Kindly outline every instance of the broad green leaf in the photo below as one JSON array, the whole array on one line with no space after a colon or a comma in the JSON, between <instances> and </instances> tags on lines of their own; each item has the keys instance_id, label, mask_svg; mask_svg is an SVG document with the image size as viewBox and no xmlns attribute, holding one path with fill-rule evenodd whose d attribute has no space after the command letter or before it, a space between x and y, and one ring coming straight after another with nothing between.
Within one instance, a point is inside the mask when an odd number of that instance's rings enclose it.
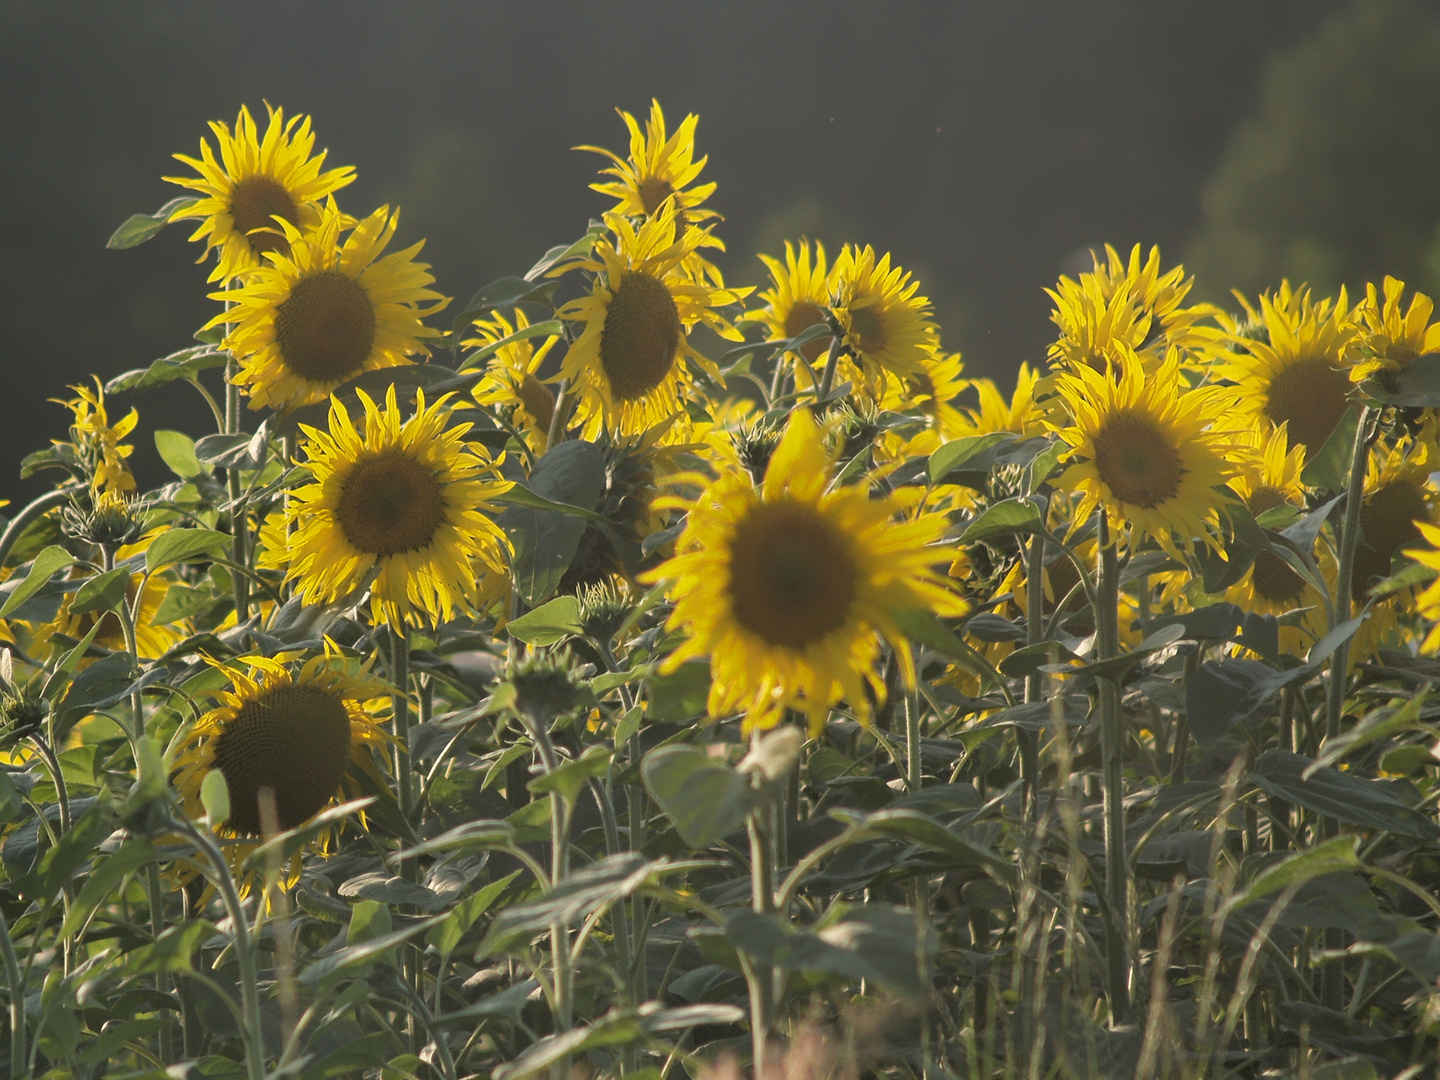
<instances>
[{"instance_id":1,"label":"broad green leaf","mask_svg":"<svg viewBox=\"0 0 1440 1080\"><path fill-rule=\"evenodd\" d=\"M1430 729L1419 721L1420 710L1428 699L1433 684L1426 684L1413 696L1406 699L1397 707L1372 710L1356 724L1332 740L1328 738L1322 743L1319 754L1309 771L1335 764L1347 755L1362 747L1403 732Z\"/></svg>"},{"instance_id":2,"label":"broad green leaf","mask_svg":"<svg viewBox=\"0 0 1440 1080\"><path fill-rule=\"evenodd\" d=\"M945 444L930 455L927 464L927 473L931 483L937 483L971 459L1003 442L1012 441L1017 437L1009 431L989 433L955 440Z\"/></svg>"},{"instance_id":3,"label":"broad green leaf","mask_svg":"<svg viewBox=\"0 0 1440 1080\"><path fill-rule=\"evenodd\" d=\"M1440 826L1430 817L1401 800L1394 785L1357 776L1328 767L1312 769L1313 761L1307 757L1282 750L1269 750L1256 760L1249 774L1250 780L1270 795L1355 826L1386 831L1419 840L1440 839Z\"/></svg>"},{"instance_id":4,"label":"broad green leaf","mask_svg":"<svg viewBox=\"0 0 1440 1080\"><path fill-rule=\"evenodd\" d=\"M713 759L697 748L685 745L661 746L646 755L641 764L641 772L646 788L673 823L678 834L691 848L702 849L742 827L757 797L749 780L721 761Z\"/></svg>"},{"instance_id":5,"label":"broad green leaf","mask_svg":"<svg viewBox=\"0 0 1440 1080\"><path fill-rule=\"evenodd\" d=\"M115 394L131 391L143 391L166 385L178 379L192 380L202 371L224 366L226 362L226 354L210 344L188 348L153 361L148 367L129 371L110 380L105 387L107 393Z\"/></svg>"},{"instance_id":6,"label":"broad green leaf","mask_svg":"<svg viewBox=\"0 0 1440 1080\"><path fill-rule=\"evenodd\" d=\"M448 955L452 952L469 929L511 885L522 872L517 870L503 878L488 884L459 902L438 925L432 928L426 936L426 944L435 948L443 955Z\"/></svg>"},{"instance_id":7,"label":"broad green leaf","mask_svg":"<svg viewBox=\"0 0 1440 1080\"><path fill-rule=\"evenodd\" d=\"M583 633L583 627L580 621L580 605L577 597L566 595L552 600L506 624L506 630L515 638L534 646L547 646L556 644L568 638Z\"/></svg>"},{"instance_id":8,"label":"broad green leaf","mask_svg":"<svg viewBox=\"0 0 1440 1080\"><path fill-rule=\"evenodd\" d=\"M216 927L206 920L193 918L164 930L155 941L127 954L119 972L128 977L158 972L193 972L192 958L197 949L215 933Z\"/></svg>"},{"instance_id":9,"label":"broad green leaf","mask_svg":"<svg viewBox=\"0 0 1440 1080\"><path fill-rule=\"evenodd\" d=\"M232 542L232 538L228 533L202 528L185 528L166 530L152 540L146 554L146 569L151 573L170 565L187 561L203 555L215 556L226 554Z\"/></svg>"},{"instance_id":10,"label":"broad green leaf","mask_svg":"<svg viewBox=\"0 0 1440 1080\"><path fill-rule=\"evenodd\" d=\"M1233 910L1287 888L1327 874L1358 869L1360 865L1358 854L1359 837L1354 836L1340 836L1324 842L1313 848L1293 855L1263 871L1242 891L1234 894L1226 905Z\"/></svg>"},{"instance_id":11,"label":"broad green leaf","mask_svg":"<svg viewBox=\"0 0 1440 1080\"><path fill-rule=\"evenodd\" d=\"M709 660L696 659L687 661L675 670L664 674L655 673L645 677L648 688L646 714L651 721L664 720L679 722L691 721L705 715L712 682Z\"/></svg>"},{"instance_id":12,"label":"broad green leaf","mask_svg":"<svg viewBox=\"0 0 1440 1080\"><path fill-rule=\"evenodd\" d=\"M510 504L496 520L509 537L514 548L513 568L517 590L527 604L538 604L553 593L575 555L587 523L571 514ZM536 464L527 488L543 499L593 510L603 493L605 484L605 458L599 447L583 440L569 440L551 449Z\"/></svg>"},{"instance_id":13,"label":"broad green leaf","mask_svg":"<svg viewBox=\"0 0 1440 1080\"><path fill-rule=\"evenodd\" d=\"M180 196L168 201L155 213L131 215L111 236L105 245L108 249L121 250L135 247L149 240L176 216L197 204L201 200L193 196Z\"/></svg>"},{"instance_id":14,"label":"broad green leaf","mask_svg":"<svg viewBox=\"0 0 1440 1080\"><path fill-rule=\"evenodd\" d=\"M1309 457L1302 472L1302 480L1306 486L1336 492L1343 492L1347 487L1357 425L1359 417L1359 406L1351 404L1321 448Z\"/></svg>"},{"instance_id":15,"label":"broad green leaf","mask_svg":"<svg viewBox=\"0 0 1440 1080\"><path fill-rule=\"evenodd\" d=\"M154 432L154 439L157 451L166 464L175 474L183 479L190 479L208 472L197 458L195 441L182 432L162 429Z\"/></svg>"},{"instance_id":16,"label":"broad green leaf","mask_svg":"<svg viewBox=\"0 0 1440 1080\"><path fill-rule=\"evenodd\" d=\"M147 837L132 837L126 839L119 850L99 861L86 876L83 885L70 906L61 930L61 935L67 937L76 933L97 908L117 895L120 883L128 876L148 863L172 858L173 854L157 848Z\"/></svg>"},{"instance_id":17,"label":"broad green leaf","mask_svg":"<svg viewBox=\"0 0 1440 1080\"><path fill-rule=\"evenodd\" d=\"M586 782L592 778L603 776L609 768L613 750L602 744L593 744L586 749L579 758L563 762L554 769L530 781L527 788L536 794L558 792L567 803L573 805Z\"/></svg>"},{"instance_id":18,"label":"broad green leaf","mask_svg":"<svg viewBox=\"0 0 1440 1080\"><path fill-rule=\"evenodd\" d=\"M1213 744L1228 735L1235 725L1247 722L1264 708L1274 693L1276 670L1261 662L1239 658L1228 658L1218 661L1206 661L1184 681L1188 720L1191 733L1202 746Z\"/></svg>"},{"instance_id":19,"label":"broad green leaf","mask_svg":"<svg viewBox=\"0 0 1440 1080\"><path fill-rule=\"evenodd\" d=\"M1362 384L1363 391L1380 402L1405 407L1440 407L1440 353L1427 353L1416 357L1396 372L1381 372Z\"/></svg>"},{"instance_id":20,"label":"broad green leaf","mask_svg":"<svg viewBox=\"0 0 1440 1080\"><path fill-rule=\"evenodd\" d=\"M126 594L131 572L129 567L117 567L109 571L86 580L71 600L70 609L73 614L114 610Z\"/></svg>"},{"instance_id":21,"label":"broad green leaf","mask_svg":"<svg viewBox=\"0 0 1440 1080\"><path fill-rule=\"evenodd\" d=\"M1043 527L1038 507L1028 499L1015 498L996 503L987 509L967 527L958 542L963 546L1002 535L1034 532Z\"/></svg>"},{"instance_id":22,"label":"broad green leaf","mask_svg":"<svg viewBox=\"0 0 1440 1080\"><path fill-rule=\"evenodd\" d=\"M41 551L35 558L23 581L13 590L0 608L0 617L7 617L39 590L57 571L73 564L74 559L66 549L59 545L52 545Z\"/></svg>"}]
</instances>

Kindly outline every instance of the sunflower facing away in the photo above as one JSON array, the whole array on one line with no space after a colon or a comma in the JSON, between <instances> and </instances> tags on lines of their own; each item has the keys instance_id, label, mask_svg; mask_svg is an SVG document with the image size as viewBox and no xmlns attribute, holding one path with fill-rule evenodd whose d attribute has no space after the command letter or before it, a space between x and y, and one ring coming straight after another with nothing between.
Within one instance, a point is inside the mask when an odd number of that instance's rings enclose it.
<instances>
[{"instance_id":1,"label":"sunflower facing away","mask_svg":"<svg viewBox=\"0 0 1440 1080\"><path fill-rule=\"evenodd\" d=\"M485 580L504 576L508 542L490 517L495 510L485 501L509 489L482 446L463 442L470 424L450 425L443 399L428 407L419 391L414 415L404 421L392 385L382 409L361 391L365 417L358 431L340 399L332 400L328 433L302 425L312 482L293 491L286 515L291 531L288 547L264 551L261 564L272 569L284 566L287 580L295 580L306 604L338 602L369 585L372 618L399 631L406 625L447 620L483 592Z\"/></svg>"},{"instance_id":2,"label":"sunflower facing away","mask_svg":"<svg viewBox=\"0 0 1440 1080\"><path fill-rule=\"evenodd\" d=\"M381 257L399 221L385 206L357 224L341 242L345 219L331 200L316 231L304 235L286 221L283 229L290 246L288 253L268 252L266 264L247 276L243 288L211 294L211 298L234 303L233 308L215 317L206 327L232 324L224 344L241 362L236 382L249 390L251 408L286 410L323 400L339 385L364 371L407 363L407 356L425 352L424 341L440 336L420 320L442 309L449 300L428 287L434 280L425 264L413 261L424 242Z\"/></svg>"},{"instance_id":3,"label":"sunflower facing away","mask_svg":"<svg viewBox=\"0 0 1440 1080\"><path fill-rule=\"evenodd\" d=\"M389 739L364 707L367 702L382 700L387 690L361 672L358 677L345 673L343 661L328 645L325 654L312 657L295 672L279 657L243 657L222 668L230 677L232 689L219 695L220 704L180 733L175 749L176 786L187 814L195 819L203 815L199 789L208 771L218 769L226 780L232 810L222 834L258 842L271 830L284 831L299 827L338 798L359 796L357 770L381 779L373 750L383 748ZM230 845L229 859L237 868L255 844ZM321 837L320 847L327 848L333 831ZM298 863L290 868L291 876L298 876ZM276 817L267 821L272 806Z\"/></svg>"},{"instance_id":4,"label":"sunflower facing away","mask_svg":"<svg viewBox=\"0 0 1440 1080\"><path fill-rule=\"evenodd\" d=\"M538 455L545 451L556 402L554 392L539 380L539 371L544 361L559 338L551 335L537 347L532 339L523 339L500 347L490 358L484 375L476 386L473 397L476 403L486 407L508 409L512 425L524 435L527 445ZM475 336L464 340L463 345L483 348L530 326L529 318L517 307L513 326L501 312L495 312L488 318L477 319L474 324Z\"/></svg>"},{"instance_id":5,"label":"sunflower facing away","mask_svg":"<svg viewBox=\"0 0 1440 1080\"><path fill-rule=\"evenodd\" d=\"M847 244L836 261L834 272L836 281L835 314L845 332L843 342L862 367L872 397L879 397L889 374L903 377L924 371L925 361L939 348L939 331L931 316L928 298L918 295L919 282L898 266L892 268L888 252L877 261L873 247L858 248Z\"/></svg>"},{"instance_id":6,"label":"sunflower facing away","mask_svg":"<svg viewBox=\"0 0 1440 1080\"><path fill-rule=\"evenodd\" d=\"M689 509L676 556L641 580L673 582L671 628L684 628L690 637L665 662L669 671L695 656L710 658L713 678L708 705L712 718L744 710L746 731L774 727L787 707L806 711L812 733L821 730L832 706L844 697L863 722L871 716L865 683L883 701L885 687L875 668L881 634L893 645L909 685L916 676L909 646L894 619L900 612L923 607L943 615L962 615L967 607L944 577L954 550L937 544L949 524L943 513L907 513L901 497L869 498L867 483L828 490L833 466L820 428L807 409L795 411L758 487L743 469L728 469L693 502L673 503Z\"/></svg>"},{"instance_id":7,"label":"sunflower facing away","mask_svg":"<svg viewBox=\"0 0 1440 1080\"><path fill-rule=\"evenodd\" d=\"M683 410L693 379L691 364L718 379L717 367L689 344L687 331L700 321L728 340L742 340L740 334L715 308L741 300L750 290L723 290L690 278L682 265L701 233L691 228L677 241L675 214L667 208L635 228L625 216L611 213L605 219L614 237L598 242L590 258L575 264L596 274L591 293L567 304L558 312L561 317L585 323L582 333L566 353L560 374L580 396L579 415L585 437L593 439L604 426L621 434L639 434Z\"/></svg>"},{"instance_id":8,"label":"sunflower facing away","mask_svg":"<svg viewBox=\"0 0 1440 1080\"><path fill-rule=\"evenodd\" d=\"M1292 294L1286 285L1277 296L1263 295L1252 323L1259 336L1234 339L1246 351L1229 354L1228 361L1219 365L1217 374L1238 384L1238 424L1262 428L1287 424L1290 444L1304 446L1307 458L1318 452L1341 421L1349 406L1350 369L1357 330L1348 310L1344 288L1333 306L1329 299L1312 302L1306 289Z\"/></svg>"},{"instance_id":9,"label":"sunflower facing away","mask_svg":"<svg viewBox=\"0 0 1440 1080\"><path fill-rule=\"evenodd\" d=\"M326 152L311 157L314 141L309 117L292 116L287 123L281 110L267 106L269 121L263 138L247 107L241 107L233 136L224 122L210 122L219 148L219 161L207 140L201 140L201 160L176 154L177 159L199 171L200 177L165 177L168 181L201 193L197 204L175 215L175 219L202 219L202 223L190 239L206 241L206 253L220 247L220 260L209 281L228 281L262 265L265 252L287 253L290 241L277 223L277 218L308 234L320 225L322 200L354 180L354 169L348 166L321 172Z\"/></svg>"},{"instance_id":10,"label":"sunflower facing away","mask_svg":"<svg viewBox=\"0 0 1440 1080\"><path fill-rule=\"evenodd\" d=\"M965 436L1009 431L1023 438L1044 435L1046 431L1042 412L1036 405L1036 393L1040 378L1038 371L1031 370L1027 363L1022 362L1017 375L1016 387L1010 401L1006 401L993 380L982 378L971 381L978 394L978 409L965 409L959 434Z\"/></svg>"},{"instance_id":11,"label":"sunflower facing away","mask_svg":"<svg viewBox=\"0 0 1440 1080\"><path fill-rule=\"evenodd\" d=\"M1189 548L1196 537L1210 541L1216 518L1214 487L1225 483L1243 452L1232 434L1210 428L1230 401L1230 393L1214 387L1183 389L1177 350L1149 377L1133 351L1125 350L1119 372L1102 374L1083 364L1059 374L1054 385L1071 412L1069 422L1046 421L1072 450L1070 468L1057 480L1060 487L1082 495L1073 520L1082 524L1097 506L1104 506L1116 528L1152 536L1166 551L1179 558L1179 547Z\"/></svg>"}]
</instances>

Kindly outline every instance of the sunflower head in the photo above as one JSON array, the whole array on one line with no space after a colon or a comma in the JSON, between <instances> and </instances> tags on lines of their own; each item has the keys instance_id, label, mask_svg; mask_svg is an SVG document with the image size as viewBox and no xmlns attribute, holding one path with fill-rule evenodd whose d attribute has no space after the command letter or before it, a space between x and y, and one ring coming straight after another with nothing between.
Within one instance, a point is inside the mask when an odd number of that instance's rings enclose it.
<instances>
[{"instance_id":1,"label":"sunflower head","mask_svg":"<svg viewBox=\"0 0 1440 1080\"><path fill-rule=\"evenodd\" d=\"M606 149L592 146L581 146L576 149L602 154L614 163L601 174L616 179L590 185L593 190L617 199L614 211L633 218L655 216L668 202L672 203L682 220L691 224L717 216L714 211L702 208L702 204L716 189L714 182L692 186L709 158L694 159L697 114L688 114L672 135L667 134L666 120L658 100L652 100L652 107L643 133L635 116L617 109L630 134L630 152L627 160Z\"/></svg>"},{"instance_id":2,"label":"sunflower head","mask_svg":"<svg viewBox=\"0 0 1440 1080\"><path fill-rule=\"evenodd\" d=\"M845 246L834 267L835 295L831 308L844 331L843 344L861 365L865 379L880 393L890 376L906 377L925 372L927 359L939 348L939 332L931 314L928 298L918 295L919 282L898 266L892 267L888 253L878 259L872 247Z\"/></svg>"},{"instance_id":3,"label":"sunflower head","mask_svg":"<svg viewBox=\"0 0 1440 1080\"><path fill-rule=\"evenodd\" d=\"M1420 355L1440 351L1440 322L1431 323L1434 307L1432 299L1418 291L1412 294L1408 307L1401 309L1405 283L1388 275L1383 281L1383 293L1372 284L1368 285L1366 298L1357 311L1364 325L1360 340L1361 359L1351 370L1351 378L1357 382L1384 372L1398 372Z\"/></svg>"},{"instance_id":4,"label":"sunflower head","mask_svg":"<svg viewBox=\"0 0 1440 1080\"><path fill-rule=\"evenodd\" d=\"M587 690L572 656L566 648L553 651L535 652L512 663L505 675L512 710L533 730L548 731L554 723L587 703Z\"/></svg>"},{"instance_id":5,"label":"sunflower head","mask_svg":"<svg viewBox=\"0 0 1440 1080\"><path fill-rule=\"evenodd\" d=\"M1312 302L1308 290L1291 291L1286 284L1277 294L1261 296L1257 322L1265 327L1263 335L1233 338L1242 351L1230 353L1218 367L1218 375L1237 384L1238 418L1262 430L1287 424L1290 444L1304 446L1307 456L1317 453L1338 425L1349 407L1350 376L1358 330L1343 288L1337 300Z\"/></svg>"},{"instance_id":6,"label":"sunflower head","mask_svg":"<svg viewBox=\"0 0 1440 1080\"><path fill-rule=\"evenodd\" d=\"M811 327L828 323L829 307L836 282L833 268L829 266L824 245L803 240L797 246L786 240L784 263L764 254L758 256L770 272L772 286L756 295L765 306L749 312L743 320L759 323L768 329L772 340L785 340L796 337ZM830 346L831 337L821 336L801 345L798 351L805 362L794 365L797 385L804 390L813 384L812 367L824 357ZM845 378L855 380L853 371L839 373Z\"/></svg>"},{"instance_id":7,"label":"sunflower head","mask_svg":"<svg viewBox=\"0 0 1440 1080\"><path fill-rule=\"evenodd\" d=\"M869 690L881 699L885 688L874 669L881 634L894 645L906 679L914 680L912 653L894 618L906 609L925 608L944 614L962 614L966 607L937 566L948 566L955 552L935 545L949 523L943 514L913 511L899 496L871 499L865 483L830 489L834 463L819 424L803 409L794 413L759 485L740 467L728 468L694 502L680 501L689 514L674 558L640 579L647 582L670 580L674 609L669 626L687 631L688 639L665 663L670 671L691 657L708 657L713 671L708 709L712 718L743 711L747 730L774 727L787 707L806 711L813 731L822 727L831 707L844 697L863 721L870 718Z\"/></svg>"},{"instance_id":8,"label":"sunflower head","mask_svg":"<svg viewBox=\"0 0 1440 1080\"><path fill-rule=\"evenodd\" d=\"M112 425L108 418L105 394L99 377L95 375L95 390L81 385L71 385L76 397L68 400L50 399L69 409L73 416L69 443L54 441L55 445L72 453L77 464L89 476L92 493L97 496L104 492L122 494L135 490L136 482L125 461L135 449L121 441L136 427L139 414L134 408L124 417Z\"/></svg>"},{"instance_id":9,"label":"sunflower head","mask_svg":"<svg viewBox=\"0 0 1440 1080\"><path fill-rule=\"evenodd\" d=\"M177 154L175 158L194 168L200 176L164 178L199 193L196 204L177 214L176 219L200 219L201 224L190 239L206 241L205 253L219 247L220 257L210 281L227 281L260 267L267 253L287 254L291 245L283 223L305 233L317 228L321 219L320 204L329 195L353 181L354 169L348 166L322 172L326 152L311 156L315 140L308 117L295 115L286 121L282 110L268 107L268 125L262 136L247 107L242 106L233 133L223 121L209 124L215 136L219 154L202 138L200 160Z\"/></svg>"},{"instance_id":10,"label":"sunflower head","mask_svg":"<svg viewBox=\"0 0 1440 1080\"><path fill-rule=\"evenodd\" d=\"M463 440L470 424L451 425L445 398L427 407L423 392L418 392L414 412L405 418L392 385L382 408L361 391L364 424L357 429L340 399L332 400L328 431L302 426L312 482L293 491L286 513L290 529L288 545L261 553L262 566L284 569L307 603L318 604L357 599L368 585L372 617L395 628L447 619L485 593L485 580L504 576L509 543L493 520L490 499L510 488L483 447Z\"/></svg>"},{"instance_id":11,"label":"sunflower head","mask_svg":"<svg viewBox=\"0 0 1440 1080\"><path fill-rule=\"evenodd\" d=\"M594 439L605 427L624 435L642 432L684 411L697 369L718 381L719 373L713 362L689 345L688 334L693 325L704 322L722 337L739 341L741 336L718 309L740 300L749 290L726 290L690 276L683 263L702 237L700 231L690 227L678 235L674 212L665 209L635 228L627 218L613 213L605 216L613 236L599 240L591 256L574 264L595 273L591 293L562 307L559 316L584 323L582 333L566 353L559 376L580 396L578 414L586 438Z\"/></svg>"},{"instance_id":12,"label":"sunflower head","mask_svg":"<svg viewBox=\"0 0 1440 1080\"><path fill-rule=\"evenodd\" d=\"M556 404L555 392L541 381L539 375L542 364L559 338L551 334L537 347L532 339L524 339L501 346L491 357L485 372L474 391L474 401L483 407L496 408L507 411L512 424L522 433L531 450L538 454L545 453ZM484 348L530 326L529 319L521 309L515 308L513 325L501 312L494 312L487 318L479 318L473 323L474 336L464 340L463 345Z\"/></svg>"},{"instance_id":13,"label":"sunflower head","mask_svg":"<svg viewBox=\"0 0 1440 1080\"><path fill-rule=\"evenodd\" d=\"M1008 403L993 381L987 378L972 380L978 396L978 408L964 410L956 436L967 436L1007 431L1023 437L1042 435L1046 432L1042 410L1036 406L1037 385L1040 380L1039 373L1022 362L1017 377L1016 387Z\"/></svg>"},{"instance_id":14,"label":"sunflower head","mask_svg":"<svg viewBox=\"0 0 1440 1080\"><path fill-rule=\"evenodd\" d=\"M143 531L142 504L136 499L128 499L112 490L103 490L92 500L74 499L61 515L61 530L67 537L114 551L138 539Z\"/></svg>"},{"instance_id":15,"label":"sunflower head","mask_svg":"<svg viewBox=\"0 0 1440 1080\"><path fill-rule=\"evenodd\" d=\"M277 658L249 657L225 668L231 679L231 691L220 694L220 703L183 735L178 747L176 784L189 814L200 817L200 786L207 772L216 768L224 777L230 794L231 814L224 828L228 834L250 840L299 827L345 792L355 768L377 771L370 750L388 741L365 707L366 702L381 700L386 690L364 676L347 675L343 659L328 647L325 655L311 658L297 670Z\"/></svg>"},{"instance_id":16,"label":"sunflower head","mask_svg":"<svg viewBox=\"0 0 1440 1080\"><path fill-rule=\"evenodd\" d=\"M337 386L368 370L409 363L409 357L426 352L424 343L440 335L421 320L448 305L448 299L426 287L434 281L426 265L413 260L424 242L382 257L399 218L383 206L340 238L348 223L331 199L323 209L317 229L307 234L282 221L289 253L268 253L265 264L247 276L243 287L210 295L231 305L207 326L230 326L225 343L241 364L235 381L249 392L252 408L268 406L282 411L324 400Z\"/></svg>"}]
</instances>

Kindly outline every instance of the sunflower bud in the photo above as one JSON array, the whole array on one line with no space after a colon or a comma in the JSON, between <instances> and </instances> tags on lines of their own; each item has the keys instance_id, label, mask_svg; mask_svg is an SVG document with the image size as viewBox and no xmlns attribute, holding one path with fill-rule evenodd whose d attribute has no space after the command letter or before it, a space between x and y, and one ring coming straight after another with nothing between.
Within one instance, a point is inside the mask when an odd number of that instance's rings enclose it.
<instances>
[{"instance_id":1,"label":"sunflower bud","mask_svg":"<svg viewBox=\"0 0 1440 1080\"><path fill-rule=\"evenodd\" d=\"M142 531L141 503L137 500L128 500L113 491L104 491L87 507L78 499L65 509L61 516L61 529L65 536L113 550L138 539Z\"/></svg>"},{"instance_id":2,"label":"sunflower bud","mask_svg":"<svg viewBox=\"0 0 1440 1080\"><path fill-rule=\"evenodd\" d=\"M599 642L609 642L624 622L631 609L629 598L623 590L610 581L583 587L577 595L580 603L580 622L587 636Z\"/></svg>"},{"instance_id":3,"label":"sunflower bud","mask_svg":"<svg viewBox=\"0 0 1440 1080\"><path fill-rule=\"evenodd\" d=\"M512 665L505 679L513 689L512 710L534 730L547 731L554 722L581 707L590 695L569 651L563 649L554 652L531 654Z\"/></svg>"}]
</instances>

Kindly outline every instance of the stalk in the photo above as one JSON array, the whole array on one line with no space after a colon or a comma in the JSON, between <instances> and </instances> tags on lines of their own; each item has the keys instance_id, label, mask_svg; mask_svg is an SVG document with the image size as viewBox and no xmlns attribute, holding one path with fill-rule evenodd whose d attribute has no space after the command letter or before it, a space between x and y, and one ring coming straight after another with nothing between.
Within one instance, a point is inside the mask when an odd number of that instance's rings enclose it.
<instances>
[{"instance_id":1,"label":"stalk","mask_svg":"<svg viewBox=\"0 0 1440 1080\"><path fill-rule=\"evenodd\" d=\"M767 1076L766 1048L774 1009L774 970L768 965L760 964L748 958L743 958L749 991L752 1047L752 1072L755 1077ZM771 861L772 839L770 835L770 807L767 803L756 807L747 815L747 830L750 842L752 908L757 914L768 915L774 912L774 868Z\"/></svg>"},{"instance_id":2,"label":"stalk","mask_svg":"<svg viewBox=\"0 0 1440 1080\"><path fill-rule=\"evenodd\" d=\"M1028 547L1026 572L1027 600L1026 624L1027 646L1038 645L1043 639L1044 568L1045 541L1043 535L1033 535ZM1039 782L1039 743L1038 732L1021 727L1017 730L1024 795L1024 821L1033 822L1037 813ZM1027 676L1024 697L1026 704L1042 700L1046 679L1044 674L1037 671Z\"/></svg>"},{"instance_id":3,"label":"stalk","mask_svg":"<svg viewBox=\"0 0 1440 1080\"><path fill-rule=\"evenodd\" d=\"M835 373L838 366L838 360L841 348L841 336L837 333L832 339L827 356L826 363L816 398L816 404L823 403L830 395L833 385Z\"/></svg>"},{"instance_id":4,"label":"stalk","mask_svg":"<svg viewBox=\"0 0 1440 1080\"><path fill-rule=\"evenodd\" d=\"M3 962L8 991L10 1039L10 1076L18 1080L25 1075L26 1067L25 1041L26 1031L25 1000L24 985L10 933L2 911L0 911L0 958Z\"/></svg>"},{"instance_id":5,"label":"stalk","mask_svg":"<svg viewBox=\"0 0 1440 1080\"><path fill-rule=\"evenodd\" d=\"M922 783L922 772L921 735L922 721L918 690L912 687L907 690L905 696L907 781L907 789L912 793L920 790Z\"/></svg>"},{"instance_id":6,"label":"stalk","mask_svg":"<svg viewBox=\"0 0 1440 1080\"><path fill-rule=\"evenodd\" d=\"M1125 850L1125 829L1123 799L1123 725L1119 707L1119 687L1112 678L1099 679L1101 723L1105 882L1109 928L1107 936L1107 971L1112 1023L1123 1023L1129 1009L1128 908L1128 863ZM1100 661L1118 656L1118 574L1116 550L1110 539L1107 513L1102 508L1098 517L1097 646Z\"/></svg>"},{"instance_id":7,"label":"stalk","mask_svg":"<svg viewBox=\"0 0 1440 1080\"><path fill-rule=\"evenodd\" d=\"M399 792L400 809L408 821L411 817L415 801L414 778L409 755L410 714L409 710L408 629L395 630L392 626L389 631L391 680L397 691L392 697L392 709L394 733L397 741L394 750L394 760Z\"/></svg>"},{"instance_id":8,"label":"stalk","mask_svg":"<svg viewBox=\"0 0 1440 1080\"><path fill-rule=\"evenodd\" d=\"M239 565L248 565L248 533L244 510L240 503L242 493L240 470L237 466L227 469L227 492L231 507L232 561ZM227 434L238 434L241 428L240 391L234 380L238 373L238 365L233 356L227 360L226 373L225 428ZM233 585L237 624L242 623L249 618L249 583L245 575L233 575Z\"/></svg>"}]
</instances>

